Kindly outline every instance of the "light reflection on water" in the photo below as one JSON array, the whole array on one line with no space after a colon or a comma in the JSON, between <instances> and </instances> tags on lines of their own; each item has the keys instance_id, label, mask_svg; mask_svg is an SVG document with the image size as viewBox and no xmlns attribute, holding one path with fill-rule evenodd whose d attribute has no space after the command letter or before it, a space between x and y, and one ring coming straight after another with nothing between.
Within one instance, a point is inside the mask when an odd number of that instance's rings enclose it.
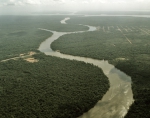
<instances>
[{"instance_id":1,"label":"light reflection on water","mask_svg":"<svg viewBox=\"0 0 150 118\"><path fill-rule=\"evenodd\" d=\"M104 73L108 78L110 83L110 87L109 89L103 97L101 101L100 99L95 106L86 113L85 113L81 116L78 118L123 118L126 114L130 106L133 102L133 95L131 87L131 79L129 76L117 69L112 65L108 63L108 61L92 59L93 58L88 58L63 54L62 53L53 51L50 47L51 43L55 40L57 40L60 36L73 33L77 33L88 32L86 31L68 32L58 32L40 28L38 29L42 30L49 31L53 33L53 35L49 38L42 42L39 48L39 50L47 55L55 56L56 57L63 58L71 60L83 61L83 62L92 64L102 69ZM89 27L89 30L87 31L95 31L96 29L96 27L86 25L84 25Z\"/></svg>"}]
</instances>

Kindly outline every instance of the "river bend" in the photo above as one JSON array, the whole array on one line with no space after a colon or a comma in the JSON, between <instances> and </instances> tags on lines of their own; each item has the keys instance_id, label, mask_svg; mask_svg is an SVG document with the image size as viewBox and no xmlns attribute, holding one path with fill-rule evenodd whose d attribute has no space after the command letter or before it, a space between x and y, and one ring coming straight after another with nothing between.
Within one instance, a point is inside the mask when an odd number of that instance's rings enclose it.
<instances>
[{"instance_id":1,"label":"river bend","mask_svg":"<svg viewBox=\"0 0 150 118\"><path fill-rule=\"evenodd\" d=\"M59 37L67 34L76 33L80 33L94 31L96 30L96 27L85 25L83 25L89 27L89 30L87 31L66 32L58 32L46 29L38 28L41 30L43 30L54 33L53 34L53 35L40 44L39 49L39 50L47 55L55 56L56 57L63 58L71 60L83 61L83 62L92 64L102 69L104 73L108 78L109 79L110 87L108 91L106 93L101 100L99 100L95 106L87 112L85 113L81 116L78 118L122 118L126 115L129 108L133 102L133 95L131 87L131 77L122 72L116 68L112 65L107 62L109 61L100 60L89 58L82 57L63 54L57 51L53 51L50 46L53 41L58 39ZM69 20L70 19L66 18L60 23L66 24L65 20Z\"/></svg>"}]
</instances>

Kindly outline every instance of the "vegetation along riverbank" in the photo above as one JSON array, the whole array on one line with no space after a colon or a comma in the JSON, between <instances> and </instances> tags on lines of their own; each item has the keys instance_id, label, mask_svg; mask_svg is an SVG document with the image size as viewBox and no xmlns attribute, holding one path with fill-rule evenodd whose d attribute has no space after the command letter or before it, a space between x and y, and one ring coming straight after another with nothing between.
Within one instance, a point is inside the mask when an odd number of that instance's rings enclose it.
<instances>
[{"instance_id":1,"label":"vegetation along riverbank","mask_svg":"<svg viewBox=\"0 0 150 118\"><path fill-rule=\"evenodd\" d=\"M131 118L135 117L140 118L149 118L150 116L150 75L149 70L150 72L150 40L149 42L150 34L150 19L148 18L123 16L119 17L115 16L93 17L88 17L72 18L72 20L67 21L67 23L86 24L98 27L96 32L88 32L80 34L75 34L65 35L61 37L57 40L53 42L51 46L53 50L58 50L62 53L73 55L77 56L76 55L84 57L89 57L102 60L102 59L107 60L114 65L119 69L131 76L132 80L132 86L134 98L135 101L132 106L125 118Z\"/></svg>"},{"instance_id":2,"label":"vegetation along riverbank","mask_svg":"<svg viewBox=\"0 0 150 118\"><path fill-rule=\"evenodd\" d=\"M61 59L55 57L47 56L37 50L41 42L45 40L52 35L52 33L38 30L38 28L44 28L52 30L61 31L78 31L87 30L88 28L83 26L73 25L61 25L60 22L61 19L65 18L65 16L0 16L0 60L6 60L0 63L0 117L3 118L68 118L74 118L79 116L83 113L87 111L95 105L99 99L101 99L108 89L109 87L109 83L107 77L103 73L101 69L90 64L86 64L86 63Z\"/></svg>"}]
</instances>

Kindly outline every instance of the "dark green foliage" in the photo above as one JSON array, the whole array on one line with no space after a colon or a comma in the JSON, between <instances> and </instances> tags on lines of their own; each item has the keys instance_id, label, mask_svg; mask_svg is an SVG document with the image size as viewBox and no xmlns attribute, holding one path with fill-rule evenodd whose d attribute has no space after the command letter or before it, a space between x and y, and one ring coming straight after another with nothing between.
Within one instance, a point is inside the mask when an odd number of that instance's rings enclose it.
<instances>
[{"instance_id":1,"label":"dark green foliage","mask_svg":"<svg viewBox=\"0 0 150 118\"><path fill-rule=\"evenodd\" d=\"M86 64L82 62L72 61L57 58L43 55L44 54L40 54L33 56L40 61L37 63L29 63L23 60L11 61L4 62L0 64L0 107L0 118L12 118L10 117L20 118L74 118L81 115L84 112L89 110L89 108L93 107L100 98L104 95L108 88L108 81L107 79L99 68L89 65L91 64Z\"/></svg>"},{"instance_id":2,"label":"dark green foliage","mask_svg":"<svg viewBox=\"0 0 150 118\"><path fill-rule=\"evenodd\" d=\"M102 28L98 31L79 34L74 34L66 35L61 37L57 40L52 43L52 48L55 50L60 50L60 52L69 54L74 55L89 57L99 59L104 59L109 60L109 62L113 64L119 69L131 76L132 80L132 88L135 101L125 118L150 118L150 39L150 19L148 18L121 17L84 17L80 18L75 18L68 22L73 23L75 22L81 24L81 23L91 25L103 27L104 25L105 33ZM133 43L131 44L127 41L126 37ZM111 27L109 31L107 26L113 26L114 28ZM120 30L121 28L122 33L118 30L118 26ZM128 28L128 32L124 30Z\"/></svg>"},{"instance_id":3,"label":"dark green foliage","mask_svg":"<svg viewBox=\"0 0 150 118\"><path fill-rule=\"evenodd\" d=\"M30 51L35 51L39 48L38 47L43 40L51 36L53 34L49 32L39 31L37 29L34 31L27 31L27 32L23 34L22 32L20 37L20 34L16 33L11 33L8 35L3 36L0 40L1 44L0 42L0 60L9 58L17 56L23 53L28 53Z\"/></svg>"},{"instance_id":4,"label":"dark green foliage","mask_svg":"<svg viewBox=\"0 0 150 118\"><path fill-rule=\"evenodd\" d=\"M122 57L123 58L130 58L135 56L135 54L150 54L150 52L149 35L137 34L134 31L129 33L126 33L126 35L130 40L133 44L130 44L126 39L121 33L121 32L114 29L114 31L112 30L109 32L105 32L105 34L102 30L100 31L88 32L80 34L73 34L65 35L54 41L51 45L52 49L55 50L59 50L63 53L74 55L82 56L86 57L90 57L102 60L102 59L111 60Z\"/></svg>"},{"instance_id":5,"label":"dark green foliage","mask_svg":"<svg viewBox=\"0 0 150 118\"><path fill-rule=\"evenodd\" d=\"M67 16L25 16L0 16L0 60L10 58L16 56L17 56L22 53L26 53L29 51L36 51L38 48L41 42L52 35L52 34L53 33L49 32L38 30L38 28L42 28L54 30L59 31L73 31L86 30L87 28L87 27L75 25L66 25L60 24L60 20L61 20Z\"/></svg>"},{"instance_id":6,"label":"dark green foliage","mask_svg":"<svg viewBox=\"0 0 150 118\"><path fill-rule=\"evenodd\" d=\"M104 17L98 16L94 16L96 17L74 17L70 20L66 21L69 23L76 24L82 24L94 26L121 26L119 25L123 26L129 26L127 27L135 26L143 26L150 27L149 18L138 17L122 16L102 16Z\"/></svg>"},{"instance_id":7,"label":"dark green foliage","mask_svg":"<svg viewBox=\"0 0 150 118\"><path fill-rule=\"evenodd\" d=\"M64 31L72 31L85 30L88 28L83 26L71 25L62 25L59 23L61 19L65 18L67 16L0 16L0 60L4 59L8 59L30 51L35 51L39 53L33 56L40 61L36 63L30 63L25 61L21 59L15 60L17 61L12 60L4 62L0 62L0 118L74 118L78 116L87 111L94 106L99 99L105 94L109 87L107 78L100 69L91 65L80 62L75 61L71 61L48 56L46 56L38 51L37 50L41 42L52 35L52 33L44 31L38 30L38 28L46 28L51 30Z\"/></svg>"},{"instance_id":8,"label":"dark green foliage","mask_svg":"<svg viewBox=\"0 0 150 118\"><path fill-rule=\"evenodd\" d=\"M116 58L116 54L115 53L117 52L119 56L124 57L129 52L122 53L123 49L121 49L121 45L120 45L124 40L125 45L127 44L129 49L133 47L130 45L128 45L128 43L120 33L121 32L118 32L115 34L111 33L106 33L95 31L97 32L89 32L81 34L72 34L63 36L57 40L53 42L51 46L53 50L59 50L63 53L71 54L80 56L89 57L89 56L93 58L97 58L102 60L103 59L112 59ZM118 46L114 46L111 44L114 44ZM116 35L117 35L117 39L116 36Z\"/></svg>"},{"instance_id":9,"label":"dark green foliage","mask_svg":"<svg viewBox=\"0 0 150 118\"><path fill-rule=\"evenodd\" d=\"M135 102L134 103L129 111L129 112L125 118L131 118L135 117L140 118L149 118L150 116L150 71L150 63L145 60L145 58L144 58L141 60L137 60L137 57L136 59L132 59L128 61L124 62L118 62L116 66L118 68L132 77L133 85L132 83L132 88L134 95ZM149 55L149 59L150 61L150 57Z\"/></svg>"},{"instance_id":10,"label":"dark green foliage","mask_svg":"<svg viewBox=\"0 0 150 118\"><path fill-rule=\"evenodd\" d=\"M13 32L7 35L15 36L19 36L17 37L22 36L23 36L27 34L27 32L23 31L19 31L17 32Z\"/></svg>"}]
</instances>

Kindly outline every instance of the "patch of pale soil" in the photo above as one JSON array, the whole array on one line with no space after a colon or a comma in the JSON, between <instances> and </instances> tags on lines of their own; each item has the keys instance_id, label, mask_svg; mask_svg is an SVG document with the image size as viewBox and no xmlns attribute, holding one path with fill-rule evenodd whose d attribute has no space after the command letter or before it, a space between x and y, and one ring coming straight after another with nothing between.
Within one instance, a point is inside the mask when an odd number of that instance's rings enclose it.
<instances>
[{"instance_id":1,"label":"patch of pale soil","mask_svg":"<svg viewBox=\"0 0 150 118\"><path fill-rule=\"evenodd\" d=\"M4 59L6 60L1 60L0 62L5 62L11 60L16 60L20 58L21 57L13 57L15 58Z\"/></svg>"},{"instance_id":2,"label":"patch of pale soil","mask_svg":"<svg viewBox=\"0 0 150 118\"><path fill-rule=\"evenodd\" d=\"M20 56L24 56L26 54L20 54Z\"/></svg>"},{"instance_id":3,"label":"patch of pale soil","mask_svg":"<svg viewBox=\"0 0 150 118\"><path fill-rule=\"evenodd\" d=\"M37 52L32 52L32 51L28 53L30 56L37 54L35 53Z\"/></svg>"},{"instance_id":4,"label":"patch of pale soil","mask_svg":"<svg viewBox=\"0 0 150 118\"><path fill-rule=\"evenodd\" d=\"M0 62L5 62L11 60L16 60L20 58L25 58L36 54L36 52L31 52L33 51L29 52L28 54L20 54L19 57L9 58L10 59L1 60Z\"/></svg>"},{"instance_id":5,"label":"patch of pale soil","mask_svg":"<svg viewBox=\"0 0 150 118\"><path fill-rule=\"evenodd\" d=\"M129 60L130 59L122 58L116 58L116 60L121 61Z\"/></svg>"},{"instance_id":6,"label":"patch of pale soil","mask_svg":"<svg viewBox=\"0 0 150 118\"><path fill-rule=\"evenodd\" d=\"M27 59L23 59L31 63L34 63L39 61L39 60L32 58L25 58Z\"/></svg>"},{"instance_id":7,"label":"patch of pale soil","mask_svg":"<svg viewBox=\"0 0 150 118\"><path fill-rule=\"evenodd\" d=\"M122 32L120 28L117 26L117 31L118 29L121 33Z\"/></svg>"}]
</instances>

